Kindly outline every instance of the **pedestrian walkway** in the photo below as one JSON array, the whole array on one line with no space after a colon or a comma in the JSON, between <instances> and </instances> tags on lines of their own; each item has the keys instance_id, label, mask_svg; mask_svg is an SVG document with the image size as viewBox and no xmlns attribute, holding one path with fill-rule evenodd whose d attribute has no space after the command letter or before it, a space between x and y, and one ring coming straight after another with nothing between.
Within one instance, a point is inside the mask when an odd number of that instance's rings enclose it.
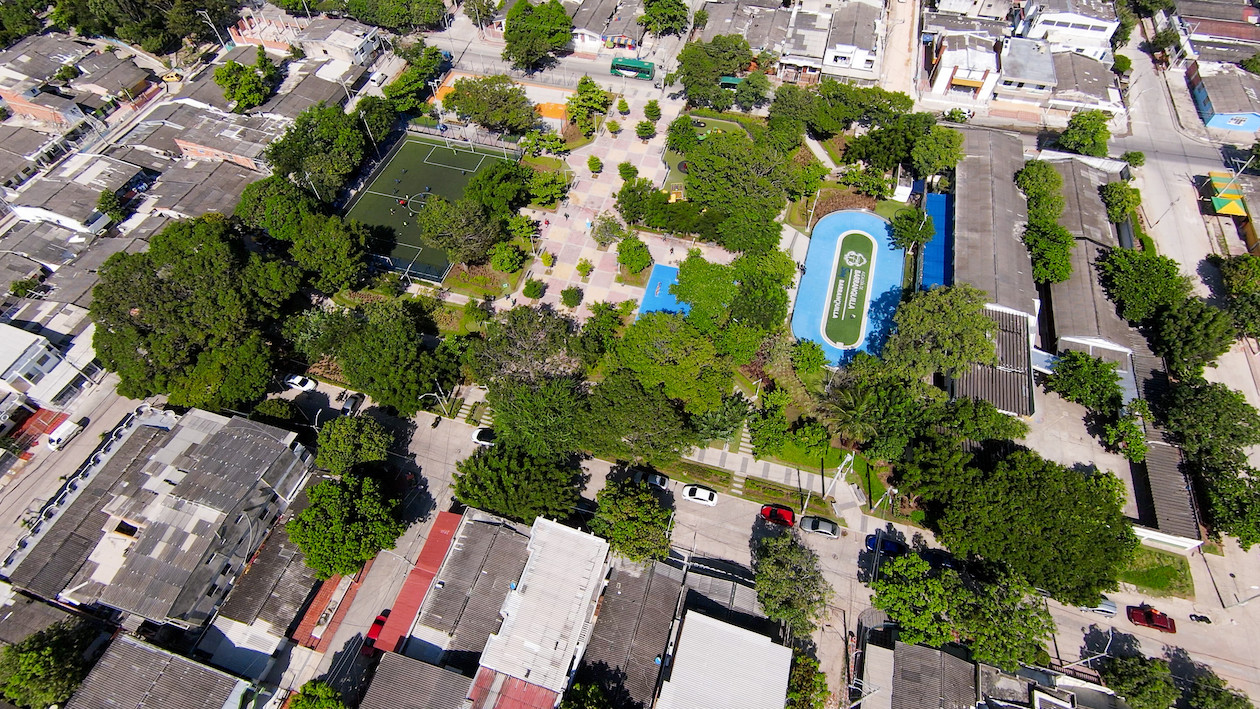
<instances>
[{"instance_id":1,"label":"pedestrian walkway","mask_svg":"<svg viewBox=\"0 0 1260 709\"><path fill-rule=\"evenodd\" d=\"M805 138L805 144L818 160L825 166L831 170L837 170L838 166L833 162L830 156L822 145L816 140L807 135Z\"/></svg>"}]
</instances>

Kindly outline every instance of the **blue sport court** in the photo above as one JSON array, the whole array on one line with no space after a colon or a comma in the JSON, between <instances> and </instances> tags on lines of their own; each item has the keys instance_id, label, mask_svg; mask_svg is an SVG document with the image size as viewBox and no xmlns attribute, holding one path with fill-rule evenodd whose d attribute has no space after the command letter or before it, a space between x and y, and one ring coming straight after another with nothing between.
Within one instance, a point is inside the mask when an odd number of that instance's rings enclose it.
<instances>
[{"instance_id":1,"label":"blue sport court","mask_svg":"<svg viewBox=\"0 0 1260 709\"><path fill-rule=\"evenodd\" d=\"M807 339L820 343L832 364L843 364L859 351L878 354L893 325L893 316L901 299L904 270L904 253L892 245L890 223L873 213L862 210L844 210L824 216L814 227L792 317L792 332L799 339Z\"/></svg>"},{"instance_id":2,"label":"blue sport court","mask_svg":"<svg viewBox=\"0 0 1260 709\"><path fill-rule=\"evenodd\" d=\"M670 291L671 287L678 283L679 268L657 264L652 267L646 290L641 302L639 310L639 316L652 312L666 312L686 315L691 308L688 304L679 302Z\"/></svg>"}]
</instances>

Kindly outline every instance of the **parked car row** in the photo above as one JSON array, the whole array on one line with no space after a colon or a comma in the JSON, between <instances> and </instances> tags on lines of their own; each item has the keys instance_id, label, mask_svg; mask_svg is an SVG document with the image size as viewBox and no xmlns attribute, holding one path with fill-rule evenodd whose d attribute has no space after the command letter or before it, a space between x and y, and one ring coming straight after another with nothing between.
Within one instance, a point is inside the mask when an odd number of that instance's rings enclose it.
<instances>
[{"instance_id":1,"label":"parked car row","mask_svg":"<svg viewBox=\"0 0 1260 709\"><path fill-rule=\"evenodd\" d=\"M341 415L350 416L356 415L367 398L363 393L344 390L337 400L343 402L339 410ZM308 377L294 374L286 377L283 381L284 386L289 389L304 392L316 391L319 383Z\"/></svg>"}]
</instances>

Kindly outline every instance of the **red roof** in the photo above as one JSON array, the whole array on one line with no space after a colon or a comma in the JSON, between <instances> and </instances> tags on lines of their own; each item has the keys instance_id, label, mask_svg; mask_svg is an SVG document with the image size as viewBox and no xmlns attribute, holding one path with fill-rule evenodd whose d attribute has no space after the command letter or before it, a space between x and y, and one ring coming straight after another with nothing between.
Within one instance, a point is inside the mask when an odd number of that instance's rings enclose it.
<instances>
[{"instance_id":1,"label":"red roof","mask_svg":"<svg viewBox=\"0 0 1260 709\"><path fill-rule=\"evenodd\" d=\"M486 667L480 667L469 692L473 709L553 709L560 698L557 693L508 675L499 673Z\"/></svg>"},{"instance_id":2,"label":"red roof","mask_svg":"<svg viewBox=\"0 0 1260 709\"><path fill-rule=\"evenodd\" d=\"M453 540L455 532L461 520L461 515L440 511L421 551L415 566L410 572L391 609L390 615L375 646L381 649L400 652L402 643L408 635L428 590L438 571Z\"/></svg>"}]
</instances>

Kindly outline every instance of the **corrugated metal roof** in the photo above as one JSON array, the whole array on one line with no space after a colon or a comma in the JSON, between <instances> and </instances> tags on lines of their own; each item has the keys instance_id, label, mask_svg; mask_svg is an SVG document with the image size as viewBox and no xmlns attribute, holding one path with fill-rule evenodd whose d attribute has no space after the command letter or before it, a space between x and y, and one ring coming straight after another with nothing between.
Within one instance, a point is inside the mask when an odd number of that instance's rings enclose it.
<instances>
[{"instance_id":1,"label":"corrugated metal roof","mask_svg":"<svg viewBox=\"0 0 1260 709\"><path fill-rule=\"evenodd\" d=\"M1167 433L1149 421L1146 425L1148 452L1144 465L1157 529L1162 532L1190 539L1200 539L1200 527L1193 493L1187 476L1181 468L1182 458L1180 451L1170 444ZM1131 338L1134 370L1140 395L1148 401L1160 402L1168 395L1169 381L1161 360L1151 352L1144 338L1134 331Z\"/></svg>"},{"instance_id":2,"label":"corrugated metal roof","mask_svg":"<svg viewBox=\"0 0 1260 709\"><path fill-rule=\"evenodd\" d=\"M384 652L381 657L372 680L360 704L360 709L461 709L465 704L472 682L471 678L452 671L390 652Z\"/></svg>"},{"instance_id":3,"label":"corrugated metal roof","mask_svg":"<svg viewBox=\"0 0 1260 709\"><path fill-rule=\"evenodd\" d=\"M956 169L957 201L955 212L953 269L955 283L967 283L987 293L991 303L1036 316L1038 298L1029 254L1022 240L1022 226L1027 220L1025 199L1014 183L1014 174L1024 166L1023 146L1019 136L1007 132L971 127L956 127L964 136L963 157Z\"/></svg>"},{"instance_id":4,"label":"corrugated metal roof","mask_svg":"<svg viewBox=\"0 0 1260 709\"><path fill-rule=\"evenodd\" d=\"M630 700L642 707L651 707L661 667L657 659L663 657L668 644L675 611L683 585L665 574L655 572L659 564L650 564L646 568L621 561L612 572L600 603L600 610L590 642L583 656L582 667L591 669L599 665L623 675L622 685Z\"/></svg>"},{"instance_id":5,"label":"corrugated metal roof","mask_svg":"<svg viewBox=\"0 0 1260 709\"><path fill-rule=\"evenodd\" d=\"M66 705L66 709L172 709L221 709L238 705L248 687L247 683L228 674L158 648L130 636L123 635L116 638Z\"/></svg>"},{"instance_id":6,"label":"corrugated metal roof","mask_svg":"<svg viewBox=\"0 0 1260 709\"><path fill-rule=\"evenodd\" d=\"M472 709L551 709L558 703L560 694L503 673L496 672L484 667L478 670L470 693Z\"/></svg>"},{"instance_id":7,"label":"corrugated metal roof","mask_svg":"<svg viewBox=\"0 0 1260 709\"><path fill-rule=\"evenodd\" d=\"M1003 412L1024 416L1032 415L1034 405L1033 390L1034 384L1031 363L1031 344L1028 318L1024 315L986 309L984 314L998 325L995 342L998 356L998 366L976 365L953 382L953 393L955 397L971 398L987 401Z\"/></svg>"},{"instance_id":8,"label":"corrugated metal roof","mask_svg":"<svg viewBox=\"0 0 1260 709\"><path fill-rule=\"evenodd\" d=\"M289 538L284 526L278 526L269 535L247 569L237 581L219 611L219 615L247 624L252 624L257 620L263 620L279 631L287 631L296 621L315 592L319 582L316 572L308 567L300 550Z\"/></svg>"},{"instance_id":9,"label":"corrugated metal roof","mask_svg":"<svg viewBox=\"0 0 1260 709\"><path fill-rule=\"evenodd\" d=\"M11 604L0 608L0 645L16 644L31 635L46 629L59 622L77 617L61 608L42 601L15 593Z\"/></svg>"},{"instance_id":10,"label":"corrugated metal roof","mask_svg":"<svg viewBox=\"0 0 1260 709\"><path fill-rule=\"evenodd\" d=\"M439 570L462 518L457 514L444 511L439 513L414 566L409 573L391 608L391 612L376 643L377 647L387 650L400 651L402 643L408 635L431 584Z\"/></svg>"},{"instance_id":11,"label":"corrugated metal roof","mask_svg":"<svg viewBox=\"0 0 1260 709\"><path fill-rule=\"evenodd\" d=\"M609 544L601 538L540 517L533 524L529 545L530 556L518 586L507 595L501 614L505 618L498 633L489 638L480 661L482 666L558 693L564 690L577 651L589 632L589 626L608 566Z\"/></svg>"},{"instance_id":12,"label":"corrugated metal roof","mask_svg":"<svg viewBox=\"0 0 1260 709\"><path fill-rule=\"evenodd\" d=\"M891 709L971 709L979 699L976 686L976 670L974 664L954 657L937 649L897 642L894 649L893 684L891 690L892 696Z\"/></svg>"},{"instance_id":13,"label":"corrugated metal roof","mask_svg":"<svg viewBox=\"0 0 1260 709\"><path fill-rule=\"evenodd\" d=\"M781 709L785 702L792 655L790 648L775 644L769 638L689 610L684 618L668 676L662 687L656 709L697 709L707 707L729 709Z\"/></svg>"}]
</instances>

